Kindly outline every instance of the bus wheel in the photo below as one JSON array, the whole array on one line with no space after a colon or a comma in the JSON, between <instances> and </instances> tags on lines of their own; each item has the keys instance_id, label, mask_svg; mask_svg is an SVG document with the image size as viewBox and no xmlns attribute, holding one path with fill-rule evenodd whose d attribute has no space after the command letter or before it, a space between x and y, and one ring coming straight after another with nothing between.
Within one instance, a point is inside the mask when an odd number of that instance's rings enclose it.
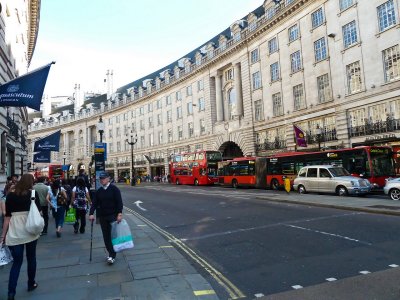
<instances>
[{"instance_id":1,"label":"bus wheel","mask_svg":"<svg viewBox=\"0 0 400 300\"><path fill-rule=\"evenodd\" d=\"M271 182L271 189L274 190L278 190L279 188L279 184L277 180L278 179L272 179Z\"/></svg>"},{"instance_id":2,"label":"bus wheel","mask_svg":"<svg viewBox=\"0 0 400 300\"><path fill-rule=\"evenodd\" d=\"M303 185L299 185L298 188L298 192L301 194L305 194L306 192L306 190L304 186Z\"/></svg>"},{"instance_id":3,"label":"bus wheel","mask_svg":"<svg viewBox=\"0 0 400 300\"><path fill-rule=\"evenodd\" d=\"M194 185L197 186L199 185L199 183L198 179L195 179L194 181Z\"/></svg>"},{"instance_id":4,"label":"bus wheel","mask_svg":"<svg viewBox=\"0 0 400 300\"><path fill-rule=\"evenodd\" d=\"M338 186L336 189L336 194L339 196L346 196L348 195L348 191L347 191L346 187L342 186Z\"/></svg>"},{"instance_id":5,"label":"bus wheel","mask_svg":"<svg viewBox=\"0 0 400 300\"><path fill-rule=\"evenodd\" d=\"M238 183L236 179L233 179L232 182L232 187L236 189L237 187L238 189Z\"/></svg>"},{"instance_id":6,"label":"bus wheel","mask_svg":"<svg viewBox=\"0 0 400 300\"><path fill-rule=\"evenodd\" d=\"M179 179L176 179L176 185L179 185Z\"/></svg>"}]
</instances>

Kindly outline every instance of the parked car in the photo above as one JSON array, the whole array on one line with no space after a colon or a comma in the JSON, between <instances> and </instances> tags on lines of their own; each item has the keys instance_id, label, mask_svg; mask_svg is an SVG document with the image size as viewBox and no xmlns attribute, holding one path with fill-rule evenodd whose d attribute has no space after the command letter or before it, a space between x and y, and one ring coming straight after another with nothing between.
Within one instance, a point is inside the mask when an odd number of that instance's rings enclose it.
<instances>
[{"instance_id":1,"label":"parked car","mask_svg":"<svg viewBox=\"0 0 400 300\"><path fill-rule=\"evenodd\" d=\"M312 192L335 193L340 196L351 195L365 195L369 193L371 189L371 183L366 179L364 179L353 176L345 169L343 167L327 165L316 165L314 166L307 166L300 169L297 176L294 180L293 188L300 193Z\"/></svg>"},{"instance_id":2,"label":"parked car","mask_svg":"<svg viewBox=\"0 0 400 300\"><path fill-rule=\"evenodd\" d=\"M389 197L393 200L396 200L394 201L400 200L400 178L387 178L386 181L385 185L383 189L385 194L390 196Z\"/></svg>"}]
</instances>

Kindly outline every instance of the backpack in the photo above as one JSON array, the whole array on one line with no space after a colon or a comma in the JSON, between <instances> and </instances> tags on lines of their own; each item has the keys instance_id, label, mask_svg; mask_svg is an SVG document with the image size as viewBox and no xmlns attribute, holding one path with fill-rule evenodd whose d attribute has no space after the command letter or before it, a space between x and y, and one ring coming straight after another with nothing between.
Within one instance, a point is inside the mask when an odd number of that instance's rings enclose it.
<instances>
[{"instance_id":1,"label":"backpack","mask_svg":"<svg viewBox=\"0 0 400 300\"><path fill-rule=\"evenodd\" d=\"M78 209L86 209L86 192L85 188L76 187L75 195L74 206Z\"/></svg>"},{"instance_id":2,"label":"backpack","mask_svg":"<svg viewBox=\"0 0 400 300\"><path fill-rule=\"evenodd\" d=\"M67 204L67 200L63 195L61 191L61 188L59 188L56 198L57 206L65 206Z\"/></svg>"}]
</instances>

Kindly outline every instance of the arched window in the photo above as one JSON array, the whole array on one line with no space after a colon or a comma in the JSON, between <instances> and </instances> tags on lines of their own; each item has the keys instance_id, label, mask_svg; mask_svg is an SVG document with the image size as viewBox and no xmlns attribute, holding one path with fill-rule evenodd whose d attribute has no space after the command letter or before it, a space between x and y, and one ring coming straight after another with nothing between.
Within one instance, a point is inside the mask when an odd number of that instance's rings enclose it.
<instances>
[{"instance_id":1,"label":"arched window","mask_svg":"<svg viewBox=\"0 0 400 300\"><path fill-rule=\"evenodd\" d=\"M236 95L235 88L234 90L233 88L228 91L228 99L229 113L230 119L233 119L233 115L234 117L236 114L236 106L237 108L236 101Z\"/></svg>"}]
</instances>

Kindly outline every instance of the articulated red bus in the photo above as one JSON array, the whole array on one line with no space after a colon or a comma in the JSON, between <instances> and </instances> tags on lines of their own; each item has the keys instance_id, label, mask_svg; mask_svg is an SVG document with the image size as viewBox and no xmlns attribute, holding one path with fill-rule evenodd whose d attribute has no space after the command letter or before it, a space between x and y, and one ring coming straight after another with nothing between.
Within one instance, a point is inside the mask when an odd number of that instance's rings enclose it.
<instances>
[{"instance_id":1,"label":"articulated red bus","mask_svg":"<svg viewBox=\"0 0 400 300\"><path fill-rule=\"evenodd\" d=\"M266 164L267 158L263 157L239 157L232 160L224 161L218 171L219 184L224 185L229 185L235 188L242 186L261 188L266 188L266 181L267 183L266 174L267 167Z\"/></svg>"},{"instance_id":2,"label":"articulated red bus","mask_svg":"<svg viewBox=\"0 0 400 300\"><path fill-rule=\"evenodd\" d=\"M267 179L266 186L272 189L277 189L283 186L285 177L293 181L302 166L313 165L336 165L341 166L348 170L352 175L364 178L369 180L375 189L383 188L386 178L395 176L392 152L391 147L377 146L362 146L358 147L319 152L293 152L279 153L275 155L267 157Z\"/></svg>"},{"instance_id":3,"label":"articulated red bus","mask_svg":"<svg viewBox=\"0 0 400 300\"><path fill-rule=\"evenodd\" d=\"M176 154L172 156L169 165L170 182L177 185L181 184L210 185L218 182L217 172L218 168L218 162L222 161L222 154L218 151L206 151L202 150L196 152L190 153Z\"/></svg>"}]
</instances>

